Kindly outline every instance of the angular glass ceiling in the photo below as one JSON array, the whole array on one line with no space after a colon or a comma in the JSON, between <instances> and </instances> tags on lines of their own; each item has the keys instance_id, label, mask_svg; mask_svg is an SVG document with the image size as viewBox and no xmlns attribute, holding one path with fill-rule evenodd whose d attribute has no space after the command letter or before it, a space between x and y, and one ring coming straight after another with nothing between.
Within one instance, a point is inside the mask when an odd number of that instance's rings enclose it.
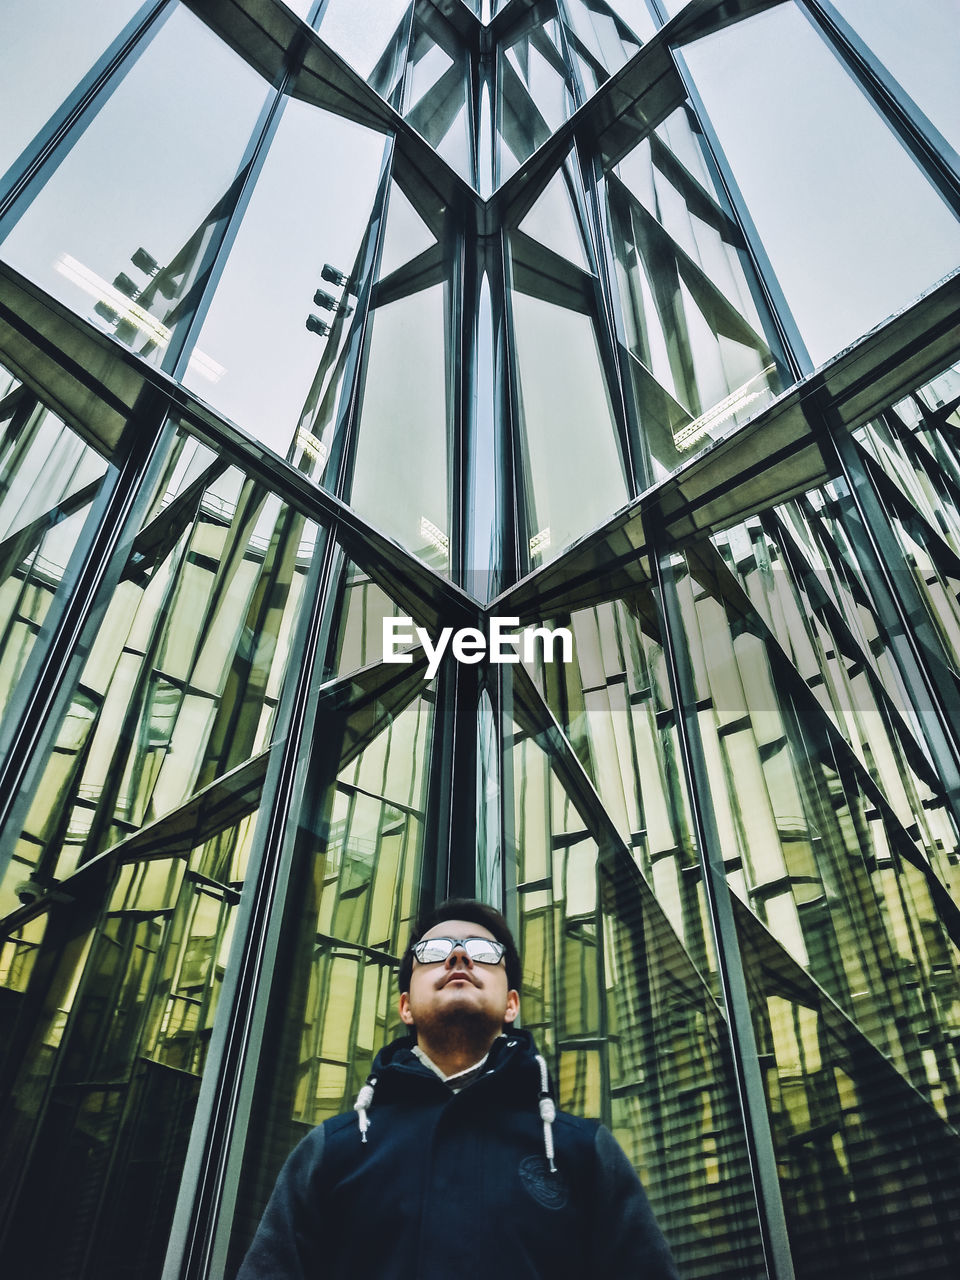
<instances>
[{"instance_id":1,"label":"angular glass ceiling","mask_svg":"<svg viewBox=\"0 0 960 1280\"><path fill-rule=\"evenodd\" d=\"M504 183L658 32L646 0L552 0L534 5L517 0L459 0L443 5L412 5L409 0L298 0L293 9L317 31L324 44L397 109L416 132L456 174L487 198ZM405 63L404 85L397 84Z\"/></svg>"}]
</instances>

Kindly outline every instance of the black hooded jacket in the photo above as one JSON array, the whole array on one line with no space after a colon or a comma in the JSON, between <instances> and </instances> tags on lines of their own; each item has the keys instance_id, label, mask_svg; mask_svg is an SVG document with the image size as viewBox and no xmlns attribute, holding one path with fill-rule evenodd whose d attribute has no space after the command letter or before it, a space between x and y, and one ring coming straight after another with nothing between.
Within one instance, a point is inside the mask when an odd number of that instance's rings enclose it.
<instances>
[{"instance_id":1,"label":"black hooded jacket","mask_svg":"<svg viewBox=\"0 0 960 1280\"><path fill-rule=\"evenodd\" d=\"M355 1112L338 1116L310 1132L287 1159L237 1280L564 1280L629 1280L677 1280L673 1262L636 1174L610 1132L599 1124L558 1111L551 1127L557 1171L550 1173L540 1112L541 1070L530 1034L516 1028L496 1042L480 1076L456 1094L411 1052L412 1040L398 1040L377 1055L370 1081L376 1080L365 1142Z\"/></svg>"}]
</instances>

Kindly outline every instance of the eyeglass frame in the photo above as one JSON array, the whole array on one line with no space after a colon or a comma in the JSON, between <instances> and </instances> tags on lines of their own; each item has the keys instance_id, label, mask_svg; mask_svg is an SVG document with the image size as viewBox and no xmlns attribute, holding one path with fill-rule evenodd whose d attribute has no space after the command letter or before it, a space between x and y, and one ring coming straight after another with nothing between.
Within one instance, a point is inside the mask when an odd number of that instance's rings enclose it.
<instances>
[{"instance_id":1,"label":"eyeglass frame","mask_svg":"<svg viewBox=\"0 0 960 1280\"><path fill-rule=\"evenodd\" d=\"M473 935L458 939L442 935L437 937L422 939L415 944L412 949L413 956L418 964L444 964L458 947L462 948L465 954L473 964L499 965L504 959L506 951L506 945L496 940ZM465 947L467 942L481 942L499 952L498 958L494 961L486 961L475 959ZM427 961L421 959L418 952L430 944L442 941L452 943L450 949L442 959Z\"/></svg>"}]
</instances>

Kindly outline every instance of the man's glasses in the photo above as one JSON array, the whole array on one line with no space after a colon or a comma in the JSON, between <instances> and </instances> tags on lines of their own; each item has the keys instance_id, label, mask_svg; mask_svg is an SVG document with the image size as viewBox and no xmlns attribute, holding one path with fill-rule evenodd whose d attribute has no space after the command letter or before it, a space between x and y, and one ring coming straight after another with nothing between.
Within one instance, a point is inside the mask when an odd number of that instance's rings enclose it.
<instances>
[{"instance_id":1,"label":"man's glasses","mask_svg":"<svg viewBox=\"0 0 960 1280\"><path fill-rule=\"evenodd\" d=\"M492 965L500 962L505 952L505 945L496 941L480 937L470 937L459 939L444 937L436 937L419 941L413 948L413 955L420 964L432 964L445 962L456 947L461 947L472 962Z\"/></svg>"}]
</instances>

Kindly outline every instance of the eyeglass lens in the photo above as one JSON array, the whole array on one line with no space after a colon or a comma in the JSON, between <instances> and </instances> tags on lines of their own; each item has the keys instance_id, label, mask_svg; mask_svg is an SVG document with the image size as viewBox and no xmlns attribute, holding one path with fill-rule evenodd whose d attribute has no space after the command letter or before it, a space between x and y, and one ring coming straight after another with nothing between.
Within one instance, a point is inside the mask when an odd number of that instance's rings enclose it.
<instances>
[{"instance_id":1,"label":"eyeglass lens","mask_svg":"<svg viewBox=\"0 0 960 1280\"><path fill-rule=\"evenodd\" d=\"M478 937L461 939L443 938L428 939L420 942L414 950L415 957L422 963L438 963L446 960L456 946L462 946L471 960L478 963L494 964L499 962L503 954L503 945Z\"/></svg>"}]
</instances>

